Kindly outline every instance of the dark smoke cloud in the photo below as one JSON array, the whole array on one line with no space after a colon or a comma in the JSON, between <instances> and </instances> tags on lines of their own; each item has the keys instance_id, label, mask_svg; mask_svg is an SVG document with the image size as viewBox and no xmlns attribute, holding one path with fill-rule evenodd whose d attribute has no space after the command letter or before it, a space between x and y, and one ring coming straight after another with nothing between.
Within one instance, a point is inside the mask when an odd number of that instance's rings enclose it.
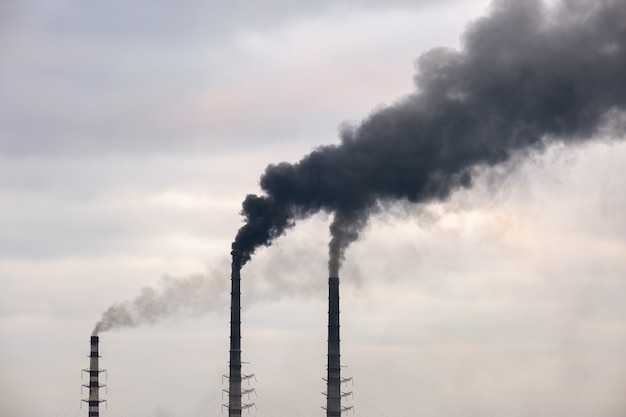
<instances>
[{"instance_id":1,"label":"dark smoke cloud","mask_svg":"<svg viewBox=\"0 0 626 417\"><path fill-rule=\"evenodd\" d=\"M504 163L515 157L542 150L553 142L577 143L590 139L609 124L623 116L626 103L626 3L622 0L568 0L550 8L538 0L502 0L493 2L490 15L471 24L465 34L462 50L434 49L424 54L417 60L416 91L390 106L372 113L360 125L343 127L340 144L319 147L296 164L282 163L268 166L260 181L264 196L248 195L243 203L244 226L239 230L232 246L234 255L244 265L259 246L266 246L301 219L320 211L332 213L329 271L331 276L337 275L346 247L358 238L370 215L385 203L401 200L418 203L447 199L456 189L470 187L478 170ZM623 134L625 123L612 123L618 134Z\"/></svg>"}]
</instances>

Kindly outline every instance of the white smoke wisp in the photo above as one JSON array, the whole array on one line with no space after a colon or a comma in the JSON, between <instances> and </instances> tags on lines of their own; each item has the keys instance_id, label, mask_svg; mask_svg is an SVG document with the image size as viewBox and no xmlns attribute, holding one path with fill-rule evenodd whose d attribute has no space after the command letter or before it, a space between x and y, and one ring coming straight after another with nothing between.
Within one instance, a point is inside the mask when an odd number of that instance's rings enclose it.
<instances>
[{"instance_id":1,"label":"white smoke wisp","mask_svg":"<svg viewBox=\"0 0 626 417\"><path fill-rule=\"evenodd\" d=\"M134 327L147 324L153 325L157 323L168 319L198 316L210 312L224 310L228 301L225 296L228 290L229 280L226 275L215 273L211 274L196 274L177 278L169 276L162 276L157 287L144 287L136 298L116 303L110 306L103 314L101 318L96 324L92 333L94 335L107 331L127 327Z\"/></svg>"}]
</instances>

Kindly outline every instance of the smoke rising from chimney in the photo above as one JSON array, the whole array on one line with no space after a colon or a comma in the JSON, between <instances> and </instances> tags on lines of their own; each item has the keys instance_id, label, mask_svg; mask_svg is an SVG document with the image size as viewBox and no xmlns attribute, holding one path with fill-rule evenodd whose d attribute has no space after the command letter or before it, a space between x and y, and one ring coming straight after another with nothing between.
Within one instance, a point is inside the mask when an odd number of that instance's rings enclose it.
<instances>
[{"instance_id":1,"label":"smoke rising from chimney","mask_svg":"<svg viewBox=\"0 0 626 417\"><path fill-rule=\"evenodd\" d=\"M104 313L92 332L94 336L103 332L125 327L134 327L145 324L154 324L167 318L196 316L211 311L224 310L228 300L222 298L229 282L225 279L220 279L222 274L213 274L209 275L197 274L179 278L165 276L161 277L160 284L157 289L149 287L142 288L139 295L134 299L113 304Z\"/></svg>"},{"instance_id":2,"label":"smoke rising from chimney","mask_svg":"<svg viewBox=\"0 0 626 417\"><path fill-rule=\"evenodd\" d=\"M446 200L456 189L471 187L475 176L480 170L505 163L515 157L541 151L552 143L574 144L588 140L610 125L618 135L624 132L623 114L626 103L626 4L623 0L566 0L551 8L538 0L497 0L492 3L490 15L471 23L463 37L461 50L438 48L423 54L417 61L416 90L392 105L374 112L357 125L342 127L339 144L319 147L295 164L281 163L268 166L259 181L264 195L248 195L241 206L245 224L238 232L232 246L244 265L259 246L267 246L302 219L321 211L333 214L329 252L329 276L337 276L346 248L359 237L369 218L383 204L400 200L418 203Z\"/></svg>"}]
</instances>

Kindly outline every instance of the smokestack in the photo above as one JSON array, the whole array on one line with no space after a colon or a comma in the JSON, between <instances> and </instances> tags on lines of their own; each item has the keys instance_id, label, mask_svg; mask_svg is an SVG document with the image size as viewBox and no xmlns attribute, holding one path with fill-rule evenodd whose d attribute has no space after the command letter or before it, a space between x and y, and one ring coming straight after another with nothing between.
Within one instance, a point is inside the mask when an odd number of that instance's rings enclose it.
<instances>
[{"instance_id":1,"label":"smokestack","mask_svg":"<svg viewBox=\"0 0 626 417\"><path fill-rule=\"evenodd\" d=\"M327 378L327 417L340 417L341 413L341 397L340 352L340 336L339 313L339 277L330 277L328 282L329 288L328 331Z\"/></svg>"},{"instance_id":2,"label":"smokestack","mask_svg":"<svg viewBox=\"0 0 626 417\"><path fill-rule=\"evenodd\" d=\"M82 385L90 390L88 399L82 401L88 403L88 417L99 417L99 404L104 401L99 398L99 389L104 386L99 383L99 374L105 370L99 369L99 353L98 348L99 340L99 336L91 336L90 341L90 356L89 354L90 362L89 369L84 369L83 372L87 372L89 375L89 384Z\"/></svg>"},{"instance_id":3,"label":"smokestack","mask_svg":"<svg viewBox=\"0 0 626 417\"><path fill-rule=\"evenodd\" d=\"M240 300L240 273L241 263L237 254L233 251L232 256L231 289L231 310L230 333L230 342L229 383L228 393L229 399L228 407L229 417L240 417L242 410L242 391L241 387L242 383L241 366L241 324L240 315L241 311Z\"/></svg>"},{"instance_id":4,"label":"smokestack","mask_svg":"<svg viewBox=\"0 0 626 417\"><path fill-rule=\"evenodd\" d=\"M341 378L340 351L340 329L339 306L339 277L329 277L329 295L328 324L328 338L327 371L327 390L326 394L327 400L326 409L327 413L327 417L340 417L342 412L348 410L352 409L352 407L342 407L341 403L341 399L352 392L342 393L341 388L342 383L351 380Z\"/></svg>"}]
</instances>

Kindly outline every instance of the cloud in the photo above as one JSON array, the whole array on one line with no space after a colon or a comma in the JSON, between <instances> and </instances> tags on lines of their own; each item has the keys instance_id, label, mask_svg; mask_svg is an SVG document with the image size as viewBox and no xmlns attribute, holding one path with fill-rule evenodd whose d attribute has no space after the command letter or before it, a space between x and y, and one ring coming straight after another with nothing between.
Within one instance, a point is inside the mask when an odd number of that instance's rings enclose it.
<instances>
[{"instance_id":1,"label":"cloud","mask_svg":"<svg viewBox=\"0 0 626 417\"><path fill-rule=\"evenodd\" d=\"M261 8L248 3L233 5L191 2L185 6L148 3L88 5L67 1L30 8L22 7L19 22L11 35L12 43L4 51L7 64L0 79L0 152L13 155L70 154L83 155L122 152L169 152L195 148L206 150L258 146L250 137L285 141L302 134L303 129L327 136L326 141L334 141L336 126L344 119L333 114L338 107L337 100L318 96L318 105L307 106L306 96L337 84L332 71L347 71L348 61L341 67L317 64L332 58L314 34L321 29L353 44L372 44L397 32L385 29L400 15L391 4L372 10L350 3L333 18L309 12L326 10L331 5L312 2L265 4ZM350 85L336 94L346 97L339 101L342 110L367 81L342 77ZM366 68L379 61L362 55L360 66ZM266 52L258 49L262 44L251 45L246 39L265 39ZM257 66L269 64L274 67L270 76ZM276 102L268 107L267 98L271 93ZM287 116L296 116L293 122L286 122ZM404 27L415 27L405 20ZM237 123L245 118L249 124Z\"/></svg>"}]
</instances>

